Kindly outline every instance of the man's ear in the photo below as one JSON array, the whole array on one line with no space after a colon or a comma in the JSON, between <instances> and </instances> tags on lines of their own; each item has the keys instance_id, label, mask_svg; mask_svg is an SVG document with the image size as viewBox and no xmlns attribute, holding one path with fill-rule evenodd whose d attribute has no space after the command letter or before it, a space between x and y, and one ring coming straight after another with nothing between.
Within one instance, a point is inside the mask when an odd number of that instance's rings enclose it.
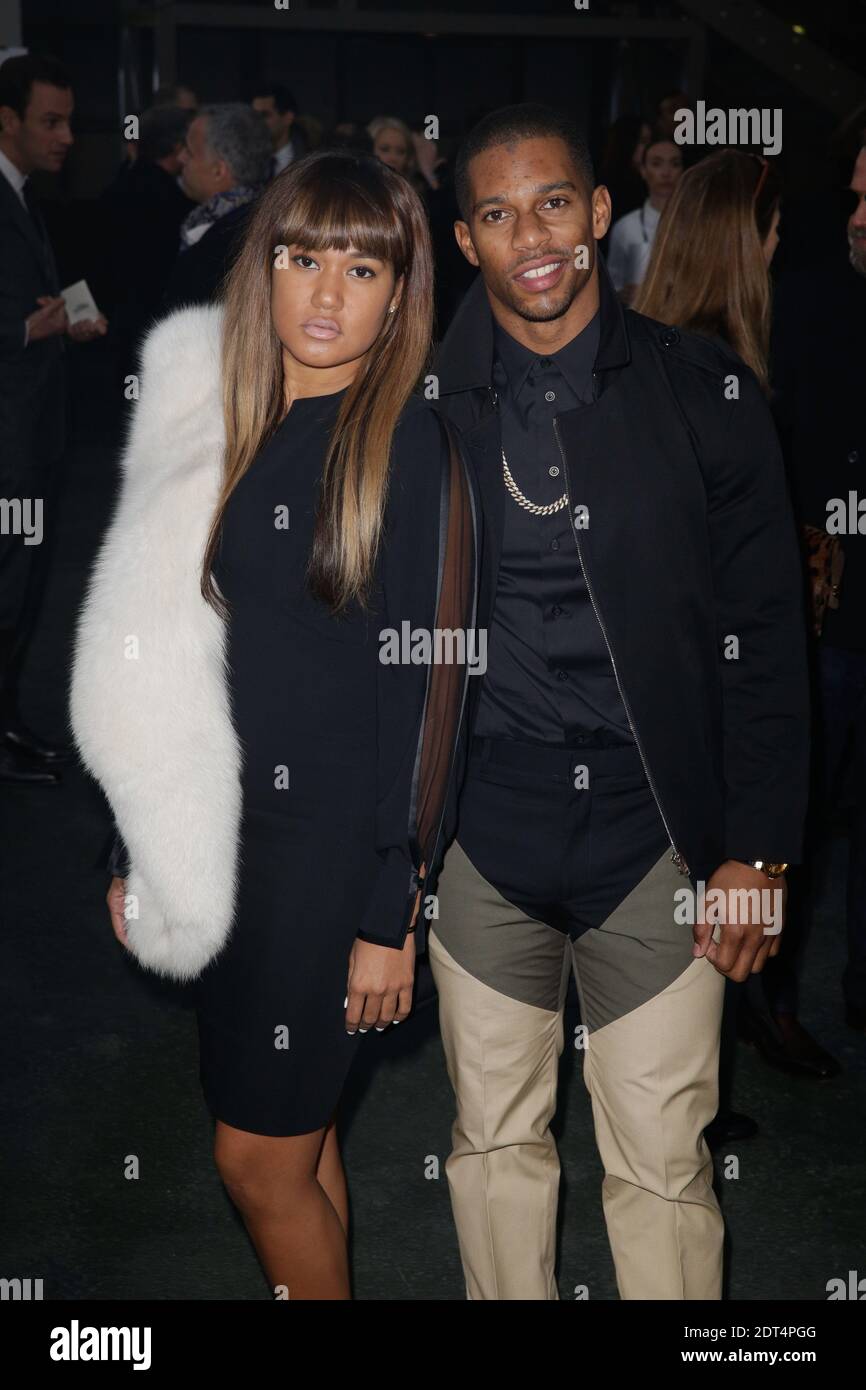
<instances>
[{"instance_id":1,"label":"man's ear","mask_svg":"<svg viewBox=\"0 0 866 1390\"><path fill-rule=\"evenodd\" d=\"M478 268L480 263L474 246L468 224L460 219L454 222L455 236L462 253L469 263Z\"/></svg>"},{"instance_id":2,"label":"man's ear","mask_svg":"<svg viewBox=\"0 0 866 1390\"><path fill-rule=\"evenodd\" d=\"M21 122L21 119L13 107L3 105L0 109L0 132L7 134L12 133Z\"/></svg>"},{"instance_id":3,"label":"man's ear","mask_svg":"<svg viewBox=\"0 0 866 1390\"><path fill-rule=\"evenodd\" d=\"M593 191L592 202L593 233L596 240L600 240L607 232L611 224L613 214L610 195L606 186L600 185Z\"/></svg>"}]
</instances>

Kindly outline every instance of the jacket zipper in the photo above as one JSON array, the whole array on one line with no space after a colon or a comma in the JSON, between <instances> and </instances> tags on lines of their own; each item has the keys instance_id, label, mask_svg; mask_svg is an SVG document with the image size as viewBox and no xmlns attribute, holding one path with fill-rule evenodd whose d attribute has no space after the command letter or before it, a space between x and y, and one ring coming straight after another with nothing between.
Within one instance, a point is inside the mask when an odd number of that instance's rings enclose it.
<instances>
[{"instance_id":1,"label":"jacket zipper","mask_svg":"<svg viewBox=\"0 0 866 1390\"><path fill-rule=\"evenodd\" d=\"M575 541L579 560L592 606L606 644L616 682L633 736L643 764L644 770L671 845L673 862L682 874L688 874L688 867L682 854L677 848L643 749L627 698L620 680L610 641L596 601L591 581L585 564L578 537L578 529L574 524L574 515L571 502L567 462L558 429L558 420L554 417L553 428L562 460L566 494L568 498L570 525Z\"/></svg>"}]
</instances>

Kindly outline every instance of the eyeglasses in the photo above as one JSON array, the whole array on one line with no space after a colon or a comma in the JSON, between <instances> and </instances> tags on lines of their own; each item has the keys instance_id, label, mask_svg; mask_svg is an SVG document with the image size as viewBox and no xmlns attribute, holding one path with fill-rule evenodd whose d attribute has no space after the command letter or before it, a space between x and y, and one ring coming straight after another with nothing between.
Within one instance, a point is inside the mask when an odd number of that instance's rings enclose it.
<instances>
[{"instance_id":1,"label":"eyeglasses","mask_svg":"<svg viewBox=\"0 0 866 1390\"><path fill-rule=\"evenodd\" d=\"M753 204L757 202L769 172L769 164L766 158L756 153L751 152L747 152L749 157L758 161L762 168L753 195Z\"/></svg>"}]
</instances>

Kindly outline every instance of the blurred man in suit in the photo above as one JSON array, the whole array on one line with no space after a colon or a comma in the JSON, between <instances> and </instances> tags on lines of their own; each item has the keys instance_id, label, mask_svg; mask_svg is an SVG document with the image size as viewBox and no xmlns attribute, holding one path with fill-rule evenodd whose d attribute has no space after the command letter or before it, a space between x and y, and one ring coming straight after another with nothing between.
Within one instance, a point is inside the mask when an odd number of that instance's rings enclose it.
<instances>
[{"instance_id":1,"label":"blurred man in suit","mask_svg":"<svg viewBox=\"0 0 866 1390\"><path fill-rule=\"evenodd\" d=\"M0 782L52 784L60 780L56 765L63 753L42 741L22 722L19 705L19 679L39 614L49 561L58 471L65 440L64 334L80 342L105 333L105 319L69 325L48 234L28 177L34 171L59 172L73 140L70 123L74 101L68 77L56 60L29 55L8 59L0 68L0 507Z\"/></svg>"},{"instance_id":2,"label":"blurred man in suit","mask_svg":"<svg viewBox=\"0 0 866 1390\"><path fill-rule=\"evenodd\" d=\"M181 156L181 183L184 193L197 204L180 225L180 249L159 310L162 315L180 306L211 302L219 293L241 242L251 206L267 180L270 155L270 140L265 125L249 106L240 102L203 106L189 125Z\"/></svg>"},{"instance_id":3,"label":"blurred man in suit","mask_svg":"<svg viewBox=\"0 0 866 1390\"><path fill-rule=\"evenodd\" d=\"M260 85L252 99L251 106L261 114L268 130L272 145L272 155L268 177L276 177L293 161L306 152L306 143L303 132L296 121L297 103L292 93L282 82L267 82Z\"/></svg>"},{"instance_id":4,"label":"blurred man in suit","mask_svg":"<svg viewBox=\"0 0 866 1390\"><path fill-rule=\"evenodd\" d=\"M138 155L133 166L110 184L101 196L103 249L106 307L112 319L112 336L119 380L137 369L137 346L142 335L156 314L177 258L181 223L197 205L179 186L186 134L194 113L181 107L157 106L143 112L140 122ZM118 400L123 400L122 390L118 389Z\"/></svg>"}]
</instances>

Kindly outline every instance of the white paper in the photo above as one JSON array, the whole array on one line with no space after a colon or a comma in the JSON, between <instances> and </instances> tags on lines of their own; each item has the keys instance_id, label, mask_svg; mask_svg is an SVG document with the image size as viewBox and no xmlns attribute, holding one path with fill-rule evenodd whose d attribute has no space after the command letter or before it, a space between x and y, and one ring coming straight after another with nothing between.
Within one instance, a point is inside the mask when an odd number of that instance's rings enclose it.
<instances>
[{"instance_id":1,"label":"white paper","mask_svg":"<svg viewBox=\"0 0 866 1390\"><path fill-rule=\"evenodd\" d=\"M62 297L64 301L68 318L70 325L81 321L97 319L100 315L86 280L82 279L68 287L61 290Z\"/></svg>"}]
</instances>

